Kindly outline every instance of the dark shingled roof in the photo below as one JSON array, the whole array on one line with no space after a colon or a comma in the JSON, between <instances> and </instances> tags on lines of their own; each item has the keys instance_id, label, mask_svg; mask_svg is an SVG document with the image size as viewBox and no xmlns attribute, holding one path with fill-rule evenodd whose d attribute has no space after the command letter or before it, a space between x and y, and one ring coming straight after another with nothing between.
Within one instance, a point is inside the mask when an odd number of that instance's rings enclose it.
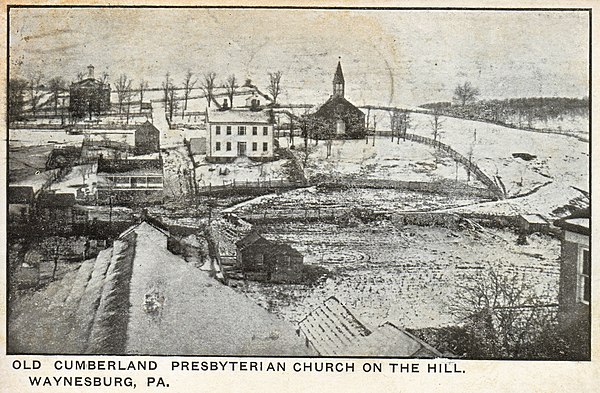
<instances>
[{"instance_id":1,"label":"dark shingled roof","mask_svg":"<svg viewBox=\"0 0 600 393\"><path fill-rule=\"evenodd\" d=\"M38 204L42 207L73 207L76 203L75 194L69 193L60 193L56 194L50 193L42 193L38 199Z\"/></svg>"},{"instance_id":2,"label":"dark shingled roof","mask_svg":"<svg viewBox=\"0 0 600 393\"><path fill-rule=\"evenodd\" d=\"M34 200L34 194L33 187L29 186L9 186L8 195L8 204L32 204Z\"/></svg>"}]
</instances>

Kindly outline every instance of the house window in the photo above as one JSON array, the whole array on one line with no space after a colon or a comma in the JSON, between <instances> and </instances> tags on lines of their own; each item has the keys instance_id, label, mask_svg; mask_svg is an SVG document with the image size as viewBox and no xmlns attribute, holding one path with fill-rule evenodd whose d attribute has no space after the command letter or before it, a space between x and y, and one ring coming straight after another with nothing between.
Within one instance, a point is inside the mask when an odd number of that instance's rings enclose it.
<instances>
[{"instance_id":1,"label":"house window","mask_svg":"<svg viewBox=\"0 0 600 393\"><path fill-rule=\"evenodd\" d=\"M263 127L263 135L266 135L264 136L268 135L268 127L264 126L266 127Z\"/></svg>"},{"instance_id":2,"label":"house window","mask_svg":"<svg viewBox=\"0 0 600 393\"><path fill-rule=\"evenodd\" d=\"M263 152L269 151L268 150L268 144L269 143L265 142L263 144Z\"/></svg>"},{"instance_id":3,"label":"house window","mask_svg":"<svg viewBox=\"0 0 600 393\"><path fill-rule=\"evenodd\" d=\"M591 286L590 274L591 272L590 254L589 249L582 248L580 251L578 258L578 272L577 295L578 301L586 304L590 304Z\"/></svg>"},{"instance_id":4,"label":"house window","mask_svg":"<svg viewBox=\"0 0 600 393\"><path fill-rule=\"evenodd\" d=\"M220 135L221 133L221 128L220 126L216 126L215 129L215 131L216 135Z\"/></svg>"},{"instance_id":5,"label":"house window","mask_svg":"<svg viewBox=\"0 0 600 393\"><path fill-rule=\"evenodd\" d=\"M257 149L257 142L252 142L252 151L257 151L258 147Z\"/></svg>"},{"instance_id":6,"label":"house window","mask_svg":"<svg viewBox=\"0 0 600 393\"><path fill-rule=\"evenodd\" d=\"M238 129L238 135L245 135L246 133L246 127L244 126L239 126Z\"/></svg>"},{"instance_id":7,"label":"house window","mask_svg":"<svg viewBox=\"0 0 600 393\"><path fill-rule=\"evenodd\" d=\"M258 127L254 126L252 128L252 135L257 135L257 133Z\"/></svg>"},{"instance_id":8,"label":"house window","mask_svg":"<svg viewBox=\"0 0 600 393\"><path fill-rule=\"evenodd\" d=\"M215 150L218 151L222 150L221 149L221 144L220 142L216 142L215 146Z\"/></svg>"},{"instance_id":9,"label":"house window","mask_svg":"<svg viewBox=\"0 0 600 393\"><path fill-rule=\"evenodd\" d=\"M226 149L227 151L231 151L231 142L227 142L226 145Z\"/></svg>"},{"instance_id":10,"label":"house window","mask_svg":"<svg viewBox=\"0 0 600 393\"><path fill-rule=\"evenodd\" d=\"M232 129L232 127L230 126L226 126L226 133L227 135L231 135Z\"/></svg>"}]
</instances>

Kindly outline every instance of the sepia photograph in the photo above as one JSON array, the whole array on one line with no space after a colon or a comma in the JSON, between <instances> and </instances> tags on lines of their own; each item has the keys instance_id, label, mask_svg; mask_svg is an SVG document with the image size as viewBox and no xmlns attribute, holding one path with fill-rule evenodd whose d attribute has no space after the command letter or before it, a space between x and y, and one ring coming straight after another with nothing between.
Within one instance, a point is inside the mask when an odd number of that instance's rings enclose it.
<instances>
[{"instance_id":1,"label":"sepia photograph","mask_svg":"<svg viewBox=\"0 0 600 393\"><path fill-rule=\"evenodd\" d=\"M6 350L9 355L127 355L280 358L343 358L591 361L591 240L591 9L504 9L232 7L11 6L7 12L6 123Z\"/></svg>"}]
</instances>

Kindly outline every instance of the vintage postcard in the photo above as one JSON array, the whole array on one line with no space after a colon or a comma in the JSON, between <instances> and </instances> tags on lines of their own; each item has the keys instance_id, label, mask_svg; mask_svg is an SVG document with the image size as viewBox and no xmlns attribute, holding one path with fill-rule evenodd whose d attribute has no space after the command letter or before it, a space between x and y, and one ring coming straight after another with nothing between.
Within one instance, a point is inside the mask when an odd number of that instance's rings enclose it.
<instances>
[{"instance_id":1,"label":"vintage postcard","mask_svg":"<svg viewBox=\"0 0 600 393\"><path fill-rule=\"evenodd\" d=\"M593 306L597 287L591 224L592 187L593 3L578 3L569 8L502 8L413 6L209 6L172 4L91 6L17 3L4 8L6 29L4 185L5 328L1 374L8 391L112 391L157 389L168 391L239 390L239 377L254 391L263 377L275 378L269 389L320 391L317 381L340 383L338 391L362 391L365 383L385 389L440 390L439 386L507 390L501 379L526 373L521 389L593 391L599 370L593 359Z\"/></svg>"}]
</instances>

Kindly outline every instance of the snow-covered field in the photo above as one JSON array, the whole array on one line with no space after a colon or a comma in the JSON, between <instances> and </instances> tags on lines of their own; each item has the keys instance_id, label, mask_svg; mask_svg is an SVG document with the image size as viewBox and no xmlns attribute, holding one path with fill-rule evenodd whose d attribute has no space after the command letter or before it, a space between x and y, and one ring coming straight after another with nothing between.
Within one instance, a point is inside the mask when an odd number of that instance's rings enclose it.
<instances>
[{"instance_id":1,"label":"snow-covered field","mask_svg":"<svg viewBox=\"0 0 600 393\"><path fill-rule=\"evenodd\" d=\"M589 144L572 137L512 129L487 123L443 117L443 133L441 140L466 157L472 156L474 161L488 176L496 178L506 190L508 196L517 198L488 204L472 208L476 211L504 213L508 214L531 213L538 213L548 217L557 217L555 210L567 204L583 204L590 202L579 189L589 193ZM411 118L411 128L409 132L432 138L431 123L431 115L412 113ZM514 157L512 153L527 153L536 157L529 161Z\"/></svg>"},{"instance_id":2,"label":"snow-covered field","mask_svg":"<svg viewBox=\"0 0 600 393\"><path fill-rule=\"evenodd\" d=\"M242 185L246 182L269 181L288 181L284 165L289 162L286 158L275 161L262 163L253 161L247 158L238 158L232 163L211 164L205 161L203 156L195 156L197 164L196 173L196 179L199 187L230 185L234 182L238 185Z\"/></svg>"},{"instance_id":3,"label":"snow-covered field","mask_svg":"<svg viewBox=\"0 0 600 393\"><path fill-rule=\"evenodd\" d=\"M287 223L262 228L266 235L291 245L303 253L305 262L326 267L331 273L330 277L314 286L273 284L250 282L239 288L260 304L292 322L297 322L332 295L356 310L360 318L374 327L387 320L405 327L414 328L441 326L457 322L448 307L454 300L458 282L464 284L489 267L500 273L515 272L537 293L550 303L556 301L558 284L560 244L558 240L544 235L535 234L528 238L530 245L516 246L517 235L508 231L486 229L481 231L457 230L436 227L394 226L388 220L350 228L329 224L318 224Z\"/></svg>"},{"instance_id":4,"label":"snow-covered field","mask_svg":"<svg viewBox=\"0 0 600 393\"><path fill-rule=\"evenodd\" d=\"M331 155L327 158L327 147L325 141L320 141L316 146L313 141L309 141L309 153L305 173L308 179L324 175L333 178L340 177L362 179L398 180L403 181L433 181L441 179L449 179L467 182L468 177L467 172L461 165L456 166L454 161L443 153L429 146L409 141L396 140L392 142L390 137L377 137L374 146L370 137L368 143L363 140L336 140L332 142ZM299 162L303 162L305 158L304 145L297 140L295 153ZM484 187L472 177L468 184L477 187Z\"/></svg>"},{"instance_id":5,"label":"snow-covered field","mask_svg":"<svg viewBox=\"0 0 600 393\"><path fill-rule=\"evenodd\" d=\"M481 201L475 198L436 194L425 194L412 191L388 189L368 189L354 188L342 190L321 190L315 187L310 187L290 191L279 194L272 194L259 197L224 210L224 212L235 212L244 215L245 213L275 215L279 214L283 215L290 211L300 211L306 209L313 211L319 209L329 210L334 209L340 213L355 208L388 213L403 211L424 211L468 205Z\"/></svg>"}]
</instances>

